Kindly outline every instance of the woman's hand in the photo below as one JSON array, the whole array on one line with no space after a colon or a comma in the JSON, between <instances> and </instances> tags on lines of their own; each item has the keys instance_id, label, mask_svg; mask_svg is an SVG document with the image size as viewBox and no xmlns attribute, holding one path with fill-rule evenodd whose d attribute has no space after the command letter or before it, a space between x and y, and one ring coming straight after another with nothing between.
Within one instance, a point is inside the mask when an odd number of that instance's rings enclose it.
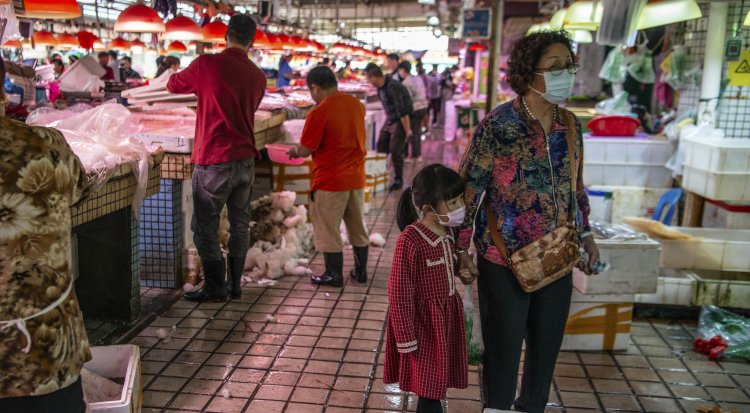
<instances>
[{"instance_id":1,"label":"woman's hand","mask_svg":"<svg viewBox=\"0 0 750 413\"><path fill-rule=\"evenodd\" d=\"M598 247L595 242L594 237L589 236L583 238L582 242L584 250L585 250L589 257L588 261L585 265L579 264L578 268L583 271L587 275L597 275L599 272L594 272L593 268L594 264L600 259L600 255Z\"/></svg>"},{"instance_id":2,"label":"woman's hand","mask_svg":"<svg viewBox=\"0 0 750 413\"><path fill-rule=\"evenodd\" d=\"M459 268L459 277L463 283L467 285L473 283L478 275L478 270L475 264L472 256L467 251L463 251L458 253Z\"/></svg>"}]
</instances>

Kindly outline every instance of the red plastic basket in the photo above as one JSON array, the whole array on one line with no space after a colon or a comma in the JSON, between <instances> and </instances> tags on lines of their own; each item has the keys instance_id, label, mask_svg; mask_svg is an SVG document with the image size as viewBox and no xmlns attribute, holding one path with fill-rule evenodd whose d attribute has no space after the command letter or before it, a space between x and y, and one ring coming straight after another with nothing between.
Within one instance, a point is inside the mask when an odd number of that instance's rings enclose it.
<instances>
[{"instance_id":1,"label":"red plastic basket","mask_svg":"<svg viewBox=\"0 0 750 413\"><path fill-rule=\"evenodd\" d=\"M588 122L587 126L593 136L614 136L627 137L634 136L640 124L640 120L627 116L597 116Z\"/></svg>"}]
</instances>

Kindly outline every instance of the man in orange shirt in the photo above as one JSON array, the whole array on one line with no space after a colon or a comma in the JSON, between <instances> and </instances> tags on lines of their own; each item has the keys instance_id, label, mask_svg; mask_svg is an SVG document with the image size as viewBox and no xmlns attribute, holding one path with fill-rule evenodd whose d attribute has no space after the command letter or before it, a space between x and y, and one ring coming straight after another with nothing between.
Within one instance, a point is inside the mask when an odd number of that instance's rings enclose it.
<instances>
[{"instance_id":1,"label":"man in orange shirt","mask_svg":"<svg viewBox=\"0 0 750 413\"><path fill-rule=\"evenodd\" d=\"M369 240L363 217L364 189L366 183L364 166L366 154L365 143L365 106L353 96L338 91L336 76L327 66L319 66L310 71L306 80L313 99L318 105L308 113L299 145L289 151L290 158L313 156L313 184L311 190L311 215L314 231L316 249L324 254L325 270L323 275L312 277L312 283L320 285L343 286L343 245L339 228L343 219L354 251L355 267L349 275L360 283L367 283L366 270Z\"/></svg>"}]
</instances>

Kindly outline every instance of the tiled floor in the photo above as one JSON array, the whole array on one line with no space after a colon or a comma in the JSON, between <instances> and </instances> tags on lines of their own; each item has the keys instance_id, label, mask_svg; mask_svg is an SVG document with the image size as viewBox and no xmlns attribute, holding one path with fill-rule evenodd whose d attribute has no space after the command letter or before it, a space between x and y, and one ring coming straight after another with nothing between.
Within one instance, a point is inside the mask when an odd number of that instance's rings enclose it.
<instances>
[{"instance_id":1,"label":"tiled floor","mask_svg":"<svg viewBox=\"0 0 750 413\"><path fill-rule=\"evenodd\" d=\"M387 310L387 281L394 244L399 232L393 221L397 198L381 195L376 198L378 205L367 218L371 231L383 234L388 242L384 249L371 248L369 266L372 281L364 287L350 282L342 289L312 287L307 278L286 277L273 287L245 286L242 300L216 304L195 304L180 300L158 318L132 342L141 346L145 412L176 411L287 413L409 412L415 410L416 398L382 383L384 328ZM750 413L750 365L738 363L713 363L690 351L695 324L638 319L634 324L631 344L626 352L565 352L560 355L548 407L549 412L613 411L694 412L699 406L719 407ZM478 370L471 367L468 389L449 391L448 412L481 413ZM429 146L427 155L443 154L445 162L452 162L450 148ZM323 260L318 257L310 264L313 271L321 270ZM352 265L351 254L347 251L345 266ZM165 340L158 337L165 331L170 335Z\"/></svg>"}]
</instances>

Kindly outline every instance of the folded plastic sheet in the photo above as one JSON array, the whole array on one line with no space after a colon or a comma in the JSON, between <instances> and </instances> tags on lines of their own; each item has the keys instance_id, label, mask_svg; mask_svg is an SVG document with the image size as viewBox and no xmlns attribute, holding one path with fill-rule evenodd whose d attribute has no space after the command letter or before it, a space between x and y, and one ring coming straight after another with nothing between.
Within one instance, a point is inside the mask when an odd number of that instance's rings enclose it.
<instances>
[{"instance_id":1,"label":"folded plastic sheet","mask_svg":"<svg viewBox=\"0 0 750 413\"><path fill-rule=\"evenodd\" d=\"M119 104L109 103L97 107L86 109L86 105L77 105L64 110L57 110L49 108L41 108L31 113L27 119L28 124L36 126L45 126L57 129L62 133L74 152L80 159L85 169L94 192L101 188L111 177L120 164L129 163L138 182L138 186L133 202L134 215L139 218L140 206L146 194L149 171L154 164L150 155L151 151L146 145L132 134L130 114L129 110Z\"/></svg>"}]
</instances>

